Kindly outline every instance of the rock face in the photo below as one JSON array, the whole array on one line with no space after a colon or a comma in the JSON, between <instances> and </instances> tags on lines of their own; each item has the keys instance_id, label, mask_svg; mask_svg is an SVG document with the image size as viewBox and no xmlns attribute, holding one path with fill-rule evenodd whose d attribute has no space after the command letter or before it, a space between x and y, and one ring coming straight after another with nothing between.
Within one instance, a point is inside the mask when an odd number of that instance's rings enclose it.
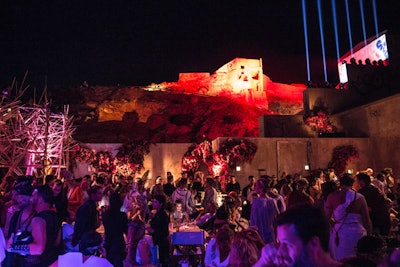
<instances>
[{"instance_id":1,"label":"rock face","mask_svg":"<svg viewBox=\"0 0 400 267\"><path fill-rule=\"evenodd\" d=\"M236 102L226 97L214 97L155 91L151 92L133 87L112 88L97 87L83 88L78 90L82 100L80 103L70 104L70 109L75 118L77 129L73 138L81 142L122 143L132 140L148 140L153 143L178 143L195 142L207 137L213 139L219 136L259 137L259 128L258 117L270 112L261 108Z\"/></svg>"},{"instance_id":2,"label":"rock face","mask_svg":"<svg viewBox=\"0 0 400 267\"><path fill-rule=\"evenodd\" d=\"M303 97L304 85L292 85L273 83L263 72L261 59L236 58L221 67L214 74L204 73L180 73L178 82L167 82L141 87L112 87L98 86L92 87L86 84L77 88L64 88L66 93L62 94L60 89L53 97L58 105L66 104L70 105L70 110L78 127L74 138L81 142L122 143L133 140L145 140L154 143L165 143L194 142L201 141L206 137L212 139L225 136L234 137L259 137L259 116L268 114L289 115L297 114L303 110Z\"/></svg>"}]
</instances>

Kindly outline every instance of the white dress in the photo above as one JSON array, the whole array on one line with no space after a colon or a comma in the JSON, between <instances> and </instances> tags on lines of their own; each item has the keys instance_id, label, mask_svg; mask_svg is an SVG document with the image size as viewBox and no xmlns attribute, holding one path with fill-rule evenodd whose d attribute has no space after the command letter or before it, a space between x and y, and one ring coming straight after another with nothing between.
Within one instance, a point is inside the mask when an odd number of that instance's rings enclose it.
<instances>
[{"instance_id":1,"label":"white dress","mask_svg":"<svg viewBox=\"0 0 400 267\"><path fill-rule=\"evenodd\" d=\"M204 260L205 266L220 267L224 267L228 266L229 260L229 254L228 256L222 263L220 260L220 255L219 250L216 244L216 239L214 238L212 239L211 239L207 246Z\"/></svg>"},{"instance_id":2,"label":"white dress","mask_svg":"<svg viewBox=\"0 0 400 267\"><path fill-rule=\"evenodd\" d=\"M330 238L330 248L331 254L334 259L339 261L343 259L352 257L356 256L356 249L357 243L359 239L367 234L366 230L362 224L362 219L360 214L352 213L347 213L346 210L350 203L362 197L363 196L352 190L349 190L346 192L345 203L339 205L333 212L333 216L336 223L335 224L331 231Z\"/></svg>"}]
</instances>

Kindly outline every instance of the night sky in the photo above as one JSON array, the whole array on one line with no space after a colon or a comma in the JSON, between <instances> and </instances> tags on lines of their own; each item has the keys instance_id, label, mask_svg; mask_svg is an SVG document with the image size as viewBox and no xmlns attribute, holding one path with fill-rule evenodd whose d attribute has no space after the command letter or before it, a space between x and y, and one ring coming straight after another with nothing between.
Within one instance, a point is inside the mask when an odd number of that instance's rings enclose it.
<instances>
[{"instance_id":1,"label":"night sky","mask_svg":"<svg viewBox=\"0 0 400 267\"><path fill-rule=\"evenodd\" d=\"M46 78L48 85L78 85L85 81L92 85L144 85L166 81L177 81L179 72L212 72L236 57L263 58L264 73L276 82L289 83L305 83L307 79L301 0L265 1L223 1L165 0L161 1L111 0L52 0L2 0L0 13L0 82L2 86L10 84L14 76L20 81L25 71L29 71L28 82L38 87L42 87ZM311 58L311 81L324 82L321 47L316 0L307 0L308 11L307 15ZM337 82L336 54L332 23L331 0L322 0L325 45L330 82ZM393 34L399 34L400 23L396 16L400 15L399 1L376 0L379 31L387 29ZM344 0L336 0L337 4L341 55L349 50L349 44L344 4ZM359 0L349 0L354 45L363 40L359 4ZM367 39L375 34L371 0L364 0Z\"/></svg>"}]
</instances>

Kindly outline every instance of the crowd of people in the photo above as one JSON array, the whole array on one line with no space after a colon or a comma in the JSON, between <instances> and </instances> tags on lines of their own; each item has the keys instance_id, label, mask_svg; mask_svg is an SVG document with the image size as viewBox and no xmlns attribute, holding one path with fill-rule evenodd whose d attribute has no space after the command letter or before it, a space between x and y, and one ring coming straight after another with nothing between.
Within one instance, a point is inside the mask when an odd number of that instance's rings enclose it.
<instances>
[{"instance_id":1,"label":"crowd of people","mask_svg":"<svg viewBox=\"0 0 400 267\"><path fill-rule=\"evenodd\" d=\"M337 178L333 170L319 170L306 177L282 173L280 177L265 175L259 177L249 176L243 187L232 174L223 183L220 177L205 176L201 171L194 174L184 173L176 180L170 171L163 177L158 175L154 181L138 178L118 176L112 177L103 173L76 178L68 171L63 171L60 178L48 174L44 179L30 176L4 177L1 186L0 215L0 259L5 267L22 266L26 267L57 266L113 266L120 267L143 266L176 266L177 262L172 261L171 230L184 224L191 224L202 230L207 237L203 256L196 266L279 266L400 266L398 204L400 188L390 168L385 168L374 177L373 169L369 168L354 175L346 173Z\"/></svg>"}]
</instances>

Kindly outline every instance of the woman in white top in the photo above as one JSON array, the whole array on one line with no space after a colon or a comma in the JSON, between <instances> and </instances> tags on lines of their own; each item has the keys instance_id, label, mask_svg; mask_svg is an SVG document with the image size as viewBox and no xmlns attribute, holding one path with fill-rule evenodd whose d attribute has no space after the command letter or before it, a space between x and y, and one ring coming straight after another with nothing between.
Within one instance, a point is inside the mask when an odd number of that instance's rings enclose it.
<instances>
[{"instance_id":1,"label":"woman in white top","mask_svg":"<svg viewBox=\"0 0 400 267\"><path fill-rule=\"evenodd\" d=\"M217 230L216 238L211 239L207 246L205 256L204 262L206 267L224 267L228 266L229 260L230 246L234 236L234 232L230 228L228 224L224 224L221 228Z\"/></svg>"},{"instance_id":2,"label":"woman in white top","mask_svg":"<svg viewBox=\"0 0 400 267\"><path fill-rule=\"evenodd\" d=\"M352 176L348 174L344 174L340 179L340 188L336 191L328 195L328 196L325 208L325 212L328 218L332 219L333 223L330 236L330 251L333 258L337 260L354 257L356 256L356 248L358 240L372 231L372 227L369 214L367 203L364 196L352 190L352 187L354 180Z\"/></svg>"},{"instance_id":3,"label":"woman in white top","mask_svg":"<svg viewBox=\"0 0 400 267\"><path fill-rule=\"evenodd\" d=\"M102 247L101 248L102 239L101 235L94 231L83 234L79 247L80 252L69 252L63 255L58 256L58 260L49 266L52 267L100 267L111 267L113 266L107 259L98 257L97 254L101 251Z\"/></svg>"}]
</instances>

